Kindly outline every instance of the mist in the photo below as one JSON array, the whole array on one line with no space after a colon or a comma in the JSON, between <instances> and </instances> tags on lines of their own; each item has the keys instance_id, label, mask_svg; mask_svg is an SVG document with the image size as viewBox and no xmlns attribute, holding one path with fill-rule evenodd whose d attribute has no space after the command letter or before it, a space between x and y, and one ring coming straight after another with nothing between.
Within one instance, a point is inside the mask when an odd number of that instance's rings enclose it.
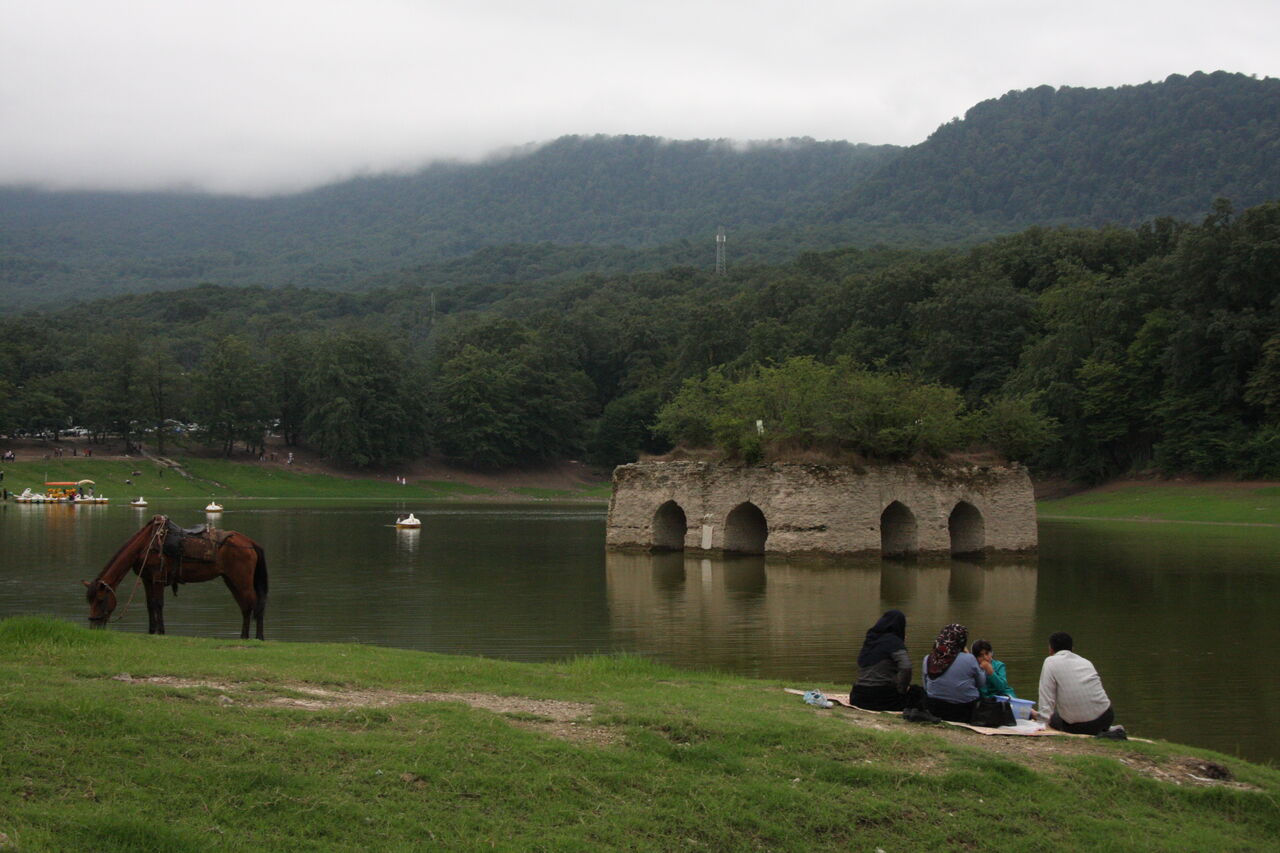
<instances>
[{"instance_id":1,"label":"mist","mask_svg":"<svg viewBox=\"0 0 1280 853\"><path fill-rule=\"evenodd\" d=\"M475 161L497 151L571 134L624 134L740 140L799 137L910 145L981 100L1038 85L1116 86L1218 69L1269 76L1280 74L1280 7L1271 1L1229 0L1211 8L1189 2L1112 4L1090 0L1069 7L986 0L971 3L755 2L556 3L481 2L470 4L376 0L360 3L289 0L193 2L53 0L36 4L4 0L0 55L0 184L70 189L187 189L257 195L293 192L353 175L412 170L441 159Z\"/></svg>"}]
</instances>

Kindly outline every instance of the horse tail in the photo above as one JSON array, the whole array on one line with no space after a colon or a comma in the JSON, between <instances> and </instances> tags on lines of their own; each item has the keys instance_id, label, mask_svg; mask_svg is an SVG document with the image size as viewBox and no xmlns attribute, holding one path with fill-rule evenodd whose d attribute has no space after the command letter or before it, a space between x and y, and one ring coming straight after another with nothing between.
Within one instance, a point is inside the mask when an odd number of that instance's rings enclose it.
<instances>
[{"instance_id":1,"label":"horse tail","mask_svg":"<svg viewBox=\"0 0 1280 853\"><path fill-rule=\"evenodd\" d=\"M263 548L255 542L253 546L257 556L257 564L255 568L253 582L257 600L257 608L259 615L263 611L268 593L268 577L267 564Z\"/></svg>"}]
</instances>

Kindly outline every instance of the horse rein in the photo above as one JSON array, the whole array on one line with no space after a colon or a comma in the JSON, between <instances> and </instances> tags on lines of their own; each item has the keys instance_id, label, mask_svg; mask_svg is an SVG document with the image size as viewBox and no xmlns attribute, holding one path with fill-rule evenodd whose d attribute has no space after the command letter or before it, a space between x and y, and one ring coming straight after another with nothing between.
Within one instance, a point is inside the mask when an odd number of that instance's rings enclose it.
<instances>
[{"instance_id":1,"label":"horse rein","mask_svg":"<svg viewBox=\"0 0 1280 853\"><path fill-rule=\"evenodd\" d=\"M128 600L118 616L111 618L111 612L115 609L114 604L105 616L89 619L95 622L117 622L124 618L142 580L142 570L145 566L147 557L152 551L153 546L159 546L154 549L160 555L166 530L166 524L158 524L145 548L140 550L138 561L134 568L137 577ZM118 601L115 590L106 581L99 579L98 582ZM163 517L167 523L167 517Z\"/></svg>"}]
</instances>

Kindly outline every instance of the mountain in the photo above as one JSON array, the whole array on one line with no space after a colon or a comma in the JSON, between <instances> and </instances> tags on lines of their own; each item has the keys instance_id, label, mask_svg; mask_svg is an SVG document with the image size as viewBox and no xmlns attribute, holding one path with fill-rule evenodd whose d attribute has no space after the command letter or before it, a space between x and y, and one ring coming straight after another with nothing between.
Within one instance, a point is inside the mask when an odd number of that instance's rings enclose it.
<instances>
[{"instance_id":1,"label":"mountain","mask_svg":"<svg viewBox=\"0 0 1280 853\"><path fill-rule=\"evenodd\" d=\"M731 262L779 262L806 250L883 242L920 246L964 243L1034 225L1132 224L1160 217L1199 219L1223 196L1242 208L1280 197L1280 80L1219 72L1197 73L1156 83L1101 89L1039 87L982 102L911 149L798 139L740 145L722 141L671 141L648 137L568 137L473 164L438 163L413 174L361 177L290 196L257 199L181 193L48 192L29 188L0 188L0 312L115 294L181 288L200 283L294 285L357 291L379 285L521 280L711 264L716 227L729 228Z\"/></svg>"},{"instance_id":2,"label":"mountain","mask_svg":"<svg viewBox=\"0 0 1280 853\"><path fill-rule=\"evenodd\" d=\"M438 265L488 247L547 242L559 245L645 249L695 238L710 246L721 223L737 229L795 228L822 218L833 202L902 149L800 139L741 145L720 141L669 141L651 137L570 137L477 164L438 163L414 174L358 178L296 195L259 199L175 193L52 192L15 188L0 190L0 304L16 307L76 298L191 286L200 283L321 286L348 289L371 277L422 264ZM616 252L610 251L584 269L614 268ZM583 272L583 252L578 252L572 272Z\"/></svg>"},{"instance_id":3,"label":"mountain","mask_svg":"<svg viewBox=\"0 0 1280 853\"><path fill-rule=\"evenodd\" d=\"M908 222L958 217L1016 227L1034 224L1132 224L1157 217L1198 218L1208 213L1215 198L1228 198L1241 208L1280 197L1280 80L1219 72L1169 76L1164 82L1104 89L1038 87L982 102L882 168L852 192L836 218Z\"/></svg>"}]
</instances>

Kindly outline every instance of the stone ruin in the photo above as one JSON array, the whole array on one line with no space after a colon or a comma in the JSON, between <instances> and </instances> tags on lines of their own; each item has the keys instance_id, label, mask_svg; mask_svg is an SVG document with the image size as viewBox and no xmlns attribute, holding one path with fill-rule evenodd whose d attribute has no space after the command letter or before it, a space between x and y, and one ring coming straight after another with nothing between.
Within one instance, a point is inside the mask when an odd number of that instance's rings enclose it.
<instances>
[{"instance_id":1,"label":"stone ruin","mask_svg":"<svg viewBox=\"0 0 1280 853\"><path fill-rule=\"evenodd\" d=\"M645 462L620 466L614 471L605 545L610 549L675 550L697 553L906 557L934 557L1034 551L1038 541L1033 486L1023 466L889 465L860 468L839 465L785 464L746 466L705 462Z\"/></svg>"}]
</instances>

